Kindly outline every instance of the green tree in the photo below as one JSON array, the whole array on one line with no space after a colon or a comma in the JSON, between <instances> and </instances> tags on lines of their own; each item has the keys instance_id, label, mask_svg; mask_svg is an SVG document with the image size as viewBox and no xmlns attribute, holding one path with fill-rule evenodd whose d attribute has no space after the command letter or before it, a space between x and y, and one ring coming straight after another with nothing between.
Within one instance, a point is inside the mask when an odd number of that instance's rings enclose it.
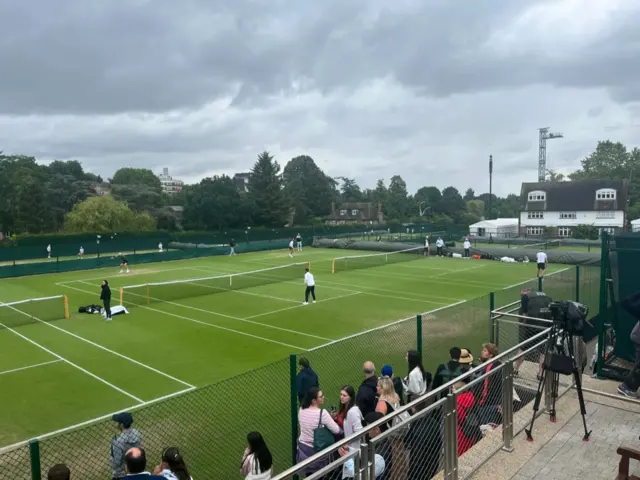
<instances>
[{"instance_id":1,"label":"green tree","mask_svg":"<svg viewBox=\"0 0 640 480\"><path fill-rule=\"evenodd\" d=\"M280 226L284 225L289 214L289 208L285 199L279 165L267 151L260 154L250 173L248 197L251 203L253 211L253 222L258 225L265 226Z\"/></svg>"},{"instance_id":2,"label":"green tree","mask_svg":"<svg viewBox=\"0 0 640 480\"><path fill-rule=\"evenodd\" d=\"M184 224L187 229L210 230L222 230L230 228L246 228L248 221L248 213L245 200L240 194L234 182L230 177L223 175L203 179L199 184L190 186L185 189L185 201L183 215Z\"/></svg>"},{"instance_id":3,"label":"green tree","mask_svg":"<svg viewBox=\"0 0 640 480\"><path fill-rule=\"evenodd\" d=\"M329 215L331 208L331 203L334 197L335 181L324 173L310 156L303 155L295 157L289 161L283 170L282 178L289 207L295 207L295 215L297 223L300 223L300 219L308 216L319 217ZM300 188L301 184L305 188Z\"/></svg>"},{"instance_id":4,"label":"green tree","mask_svg":"<svg viewBox=\"0 0 640 480\"><path fill-rule=\"evenodd\" d=\"M92 197L75 205L71 211L65 215L64 230L69 233L120 232L154 230L156 226L156 220L147 213L134 213L125 202L117 201L113 197L106 195Z\"/></svg>"},{"instance_id":5,"label":"green tree","mask_svg":"<svg viewBox=\"0 0 640 480\"><path fill-rule=\"evenodd\" d=\"M442 190L442 202L440 211L455 220L457 220L462 213L466 212L466 204L459 192L455 187L449 186Z\"/></svg>"},{"instance_id":6,"label":"green tree","mask_svg":"<svg viewBox=\"0 0 640 480\"><path fill-rule=\"evenodd\" d=\"M556 172L555 170L549 169L548 169L546 173L546 181L550 183L561 183L566 181L564 174Z\"/></svg>"},{"instance_id":7,"label":"green tree","mask_svg":"<svg viewBox=\"0 0 640 480\"><path fill-rule=\"evenodd\" d=\"M154 214L164 206L163 197L159 191L150 187L146 184L112 184L111 193L116 200L126 202L133 211L140 212L146 211L152 214Z\"/></svg>"},{"instance_id":8,"label":"green tree","mask_svg":"<svg viewBox=\"0 0 640 480\"><path fill-rule=\"evenodd\" d=\"M376 184L376 188L371 192L371 201L377 205L378 202L382 202L383 208L383 213L388 216L388 191L385 184L383 179L379 179Z\"/></svg>"},{"instance_id":9,"label":"green tree","mask_svg":"<svg viewBox=\"0 0 640 480\"><path fill-rule=\"evenodd\" d=\"M475 199L475 193L473 189L472 188L468 188L465 193L464 197L462 198L467 202Z\"/></svg>"},{"instance_id":10,"label":"green tree","mask_svg":"<svg viewBox=\"0 0 640 480\"><path fill-rule=\"evenodd\" d=\"M116 171L111 181L111 185L127 185L136 187L139 186L144 185L160 194L162 189L160 180L150 169L124 167Z\"/></svg>"},{"instance_id":11,"label":"green tree","mask_svg":"<svg viewBox=\"0 0 640 480\"><path fill-rule=\"evenodd\" d=\"M341 202L352 203L361 202L365 200L365 196L357 183L354 179L343 177L338 178L343 182L340 188L341 198Z\"/></svg>"},{"instance_id":12,"label":"green tree","mask_svg":"<svg viewBox=\"0 0 640 480\"><path fill-rule=\"evenodd\" d=\"M440 191L437 187L431 186L425 187L419 189L414 196L414 201L419 205L420 209L423 213L423 216L432 216L436 213L438 213L442 203L442 196Z\"/></svg>"},{"instance_id":13,"label":"green tree","mask_svg":"<svg viewBox=\"0 0 640 480\"><path fill-rule=\"evenodd\" d=\"M485 203L481 200L470 200L466 202L468 212L478 218L484 217L485 213Z\"/></svg>"},{"instance_id":14,"label":"green tree","mask_svg":"<svg viewBox=\"0 0 640 480\"><path fill-rule=\"evenodd\" d=\"M388 216L395 219L403 220L407 217L408 203L408 193L406 183L400 175L395 175L390 179L390 183L388 189L387 201L388 207Z\"/></svg>"}]
</instances>

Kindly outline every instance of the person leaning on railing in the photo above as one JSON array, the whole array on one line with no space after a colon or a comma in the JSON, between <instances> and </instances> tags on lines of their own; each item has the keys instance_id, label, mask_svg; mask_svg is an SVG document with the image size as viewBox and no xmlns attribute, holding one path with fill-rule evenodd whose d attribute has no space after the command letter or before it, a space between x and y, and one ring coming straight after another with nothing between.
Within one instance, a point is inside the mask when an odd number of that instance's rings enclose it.
<instances>
[{"instance_id":1,"label":"person leaning on railing","mask_svg":"<svg viewBox=\"0 0 640 480\"><path fill-rule=\"evenodd\" d=\"M485 343L480 354L481 368L477 375L479 377L486 374L484 380L477 385L474 390L474 396L478 399L477 404L478 415L484 424L492 423L497 424L501 424L502 386L502 377L501 373L496 373L489 375L492 370L500 366L501 362L497 360L493 360L499 353L498 347L494 344L490 343Z\"/></svg>"},{"instance_id":2,"label":"person leaning on railing","mask_svg":"<svg viewBox=\"0 0 640 480\"><path fill-rule=\"evenodd\" d=\"M298 440L297 463L303 461L329 446L325 444L324 439L325 435L321 435L321 430L326 429L335 435L340 435L342 431L336 422L332 419L330 414L323 408L324 400L324 395L322 391L315 386L308 391L300 409L298 417L300 429L300 434ZM330 459L328 456L311 464L304 472L307 475L315 472L327 465Z\"/></svg>"},{"instance_id":3,"label":"person leaning on railing","mask_svg":"<svg viewBox=\"0 0 640 480\"><path fill-rule=\"evenodd\" d=\"M363 417L361 411L355 404L355 391L353 387L349 385L345 385L340 391L340 405L338 410L332 413L332 417L343 431L344 437L348 437L363 429ZM359 442L355 441L351 446L354 448L359 448Z\"/></svg>"}]
</instances>

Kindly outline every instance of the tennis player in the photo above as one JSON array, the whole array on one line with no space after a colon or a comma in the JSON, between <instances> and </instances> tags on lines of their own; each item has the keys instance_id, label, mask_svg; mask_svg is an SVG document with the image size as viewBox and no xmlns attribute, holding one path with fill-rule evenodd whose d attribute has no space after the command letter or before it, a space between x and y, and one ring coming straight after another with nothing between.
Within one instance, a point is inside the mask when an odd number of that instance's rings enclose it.
<instances>
[{"instance_id":1,"label":"tennis player","mask_svg":"<svg viewBox=\"0 0 640 480\"><path fill-rule=\"evenodd\" d=\"M443 256L443 252L444 242L441 237L438 237L437 242L436 240L437 254L438 257L442 257Z\"/></svg>"},{"instance_id":2,"label":"tennis player","mask_svg":"<svg viewBox=\"0 0 640 480\"><path fill-rule=\"evenodd\" d=\"M546 253L542 251L541 251L536 254L537 270L537 277L540 278L544 276L544 273L546 269L546 265L548 260L547 257Z\"/></svg>"},{"instance_id":3,"label":"tennis player","mask_svg":"<svg viewBox=\"0 0 640 480\"><path fill-rule=\"evenodd\" d=\"M306 287L305 292L305 300L304 305L308 305L309 295L311 295L313 299L313 303L316 304L315 285L315 280L313 275L310 271L309 268L305 268L304 283Z\"/></svg>"},{"instance_id":4,"label":"tennis player","mask_svg":"<svg viewBox=\"0 0 640 480\"><path fill-rule=\"evenodd\" d=\"M84 253L84 248L81 246L78 253L78 257L83 257Z\"/></svg>"},{"instance_id":5,"label":"tennis player","mask_svg":"<svg viewBox=\"0 0 640 480\"><path fill-rule=\"evenodd\" d=\"M48 244L48 246L46 248L47 254L49 259L50 257L51 259L51 255L52 249L50 244Z\"/></svg>"},{"instance_id":6,"label":"tennis player","mask_svg":"<svg viewBox=\"0 0 640 480\"><path fill-rule=\"evenodd\" d=\"M119 256L121 264L120 265L120 272L118 273L123 273L123 269L126 269L126 273L129 273L130 271L128 265L128 261L120 252Z\"/></svg>"},{"instance_id":7,"label":"tennis player","mask_svg":"<svg viewBox=\"0 0 640 480\"><path fill-rule=\"evenodd\" d=\"M466 258L470 258L470 250L471 244L469 238L465 238L463 246L464 248L464 257Z\"/></svg>"},{"instance_id":8,"label":"tennis player","mask_svg":"<svg viewBox=\"0 0 640 480\"><path fill-rule=\"evenodd\" d=\"M290 239L292 240L289 243L289 256L293 258L294 256L294 248L295 250L294 243L294 239Z\"/></svg>"},{"instance_id":9,"label":"tennis player","mask_svg":"<svg viewBox=\"0 0 640 480\"><path fill-rule=\"evenodd\" d=\"M427 235L425 238L425 252L424 252L426 257L430 256L429 255L429 249L430 247L429 242L429 238Z\"/></svg>"},{"instance_id":10,"label":"tennis player","mask_svg":"<svg viewBox=\"0 0 640 480\"><path fill-rule=\"evenodd\" d=\"M302 251L302 238L300 233L299 232L296 236L296 243L297 249L298 251Z\"/></svg>"}]
</instances>

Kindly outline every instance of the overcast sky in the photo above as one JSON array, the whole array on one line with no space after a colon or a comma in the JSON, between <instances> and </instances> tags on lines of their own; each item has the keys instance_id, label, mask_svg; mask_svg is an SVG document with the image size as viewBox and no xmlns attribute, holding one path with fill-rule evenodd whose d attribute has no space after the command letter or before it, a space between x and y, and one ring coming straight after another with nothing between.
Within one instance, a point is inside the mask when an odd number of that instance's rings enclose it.
<instances>
[{"instance_id":1,"label":"overcast sky","mask_svg":"<svg viewBox=\"0 0 640 480\"><path fill-rule=\"evenodd\" d=\"M270 150L282 165L298 154L310 154L328 175L355 177L362 187L374 187L376 179L401 174L412 192L423 185L471 187L479 193L488 190L488 155L494 154L494 191L499 194L519 192L520 182L537 180L538 128L548 126L566 136L548 143L548 167L564 172L575 170L599 140L609 139L637 147L640 139L640 0L22 0L0 0L0 151L32 155L43 161L77 159L89 170L108 177L119 167L169 168L172 175L192 183L208 175L249 171L259 151Z\"/></svg>"}]
</instances>

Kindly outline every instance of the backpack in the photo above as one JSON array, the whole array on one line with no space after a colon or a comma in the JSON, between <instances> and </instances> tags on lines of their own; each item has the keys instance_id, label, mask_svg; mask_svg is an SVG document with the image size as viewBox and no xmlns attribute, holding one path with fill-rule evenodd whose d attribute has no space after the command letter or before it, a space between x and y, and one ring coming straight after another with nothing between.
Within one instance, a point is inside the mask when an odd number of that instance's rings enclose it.
<instances>
[{"instance_id":1,"label":"backpack","mask_svg":"<svg viewBox=\"0 0 640 480\"><path fill-rule=\"evenodd\" d=\"M480 428L481 422L476 405L474 405L468 412L461 426L462 433L471 441L475 443L482 438L482 432Z\"/></svg>"},{"instance_id":2,"label":"backpack","mask_svg":"<svg viewBox=\"0 0 640 480\"><path fill-rule=\"evenodd\" d=\"M392 420L392 427L405 424L403 426L397 428L391 436L398 438L402 438L406 436L410 428L410 424L406 423L411 417L408 411L406 411L396 416ZM398 403L392 406L394 411L401 407Z\"/></svg>"},{"instance_id":3,"label":"backpack","mask_svg":"<svg viewBox=\"0 0 640 480\"><path fill-rule=\"evenodd\" d=\"M444 369L440 371L440 375L442 376L443 380L443 385L453 380L462 374L462 370L459 363L453 370L450 369L449 364L446 364Z\"/></svg>"}]
</instances>

